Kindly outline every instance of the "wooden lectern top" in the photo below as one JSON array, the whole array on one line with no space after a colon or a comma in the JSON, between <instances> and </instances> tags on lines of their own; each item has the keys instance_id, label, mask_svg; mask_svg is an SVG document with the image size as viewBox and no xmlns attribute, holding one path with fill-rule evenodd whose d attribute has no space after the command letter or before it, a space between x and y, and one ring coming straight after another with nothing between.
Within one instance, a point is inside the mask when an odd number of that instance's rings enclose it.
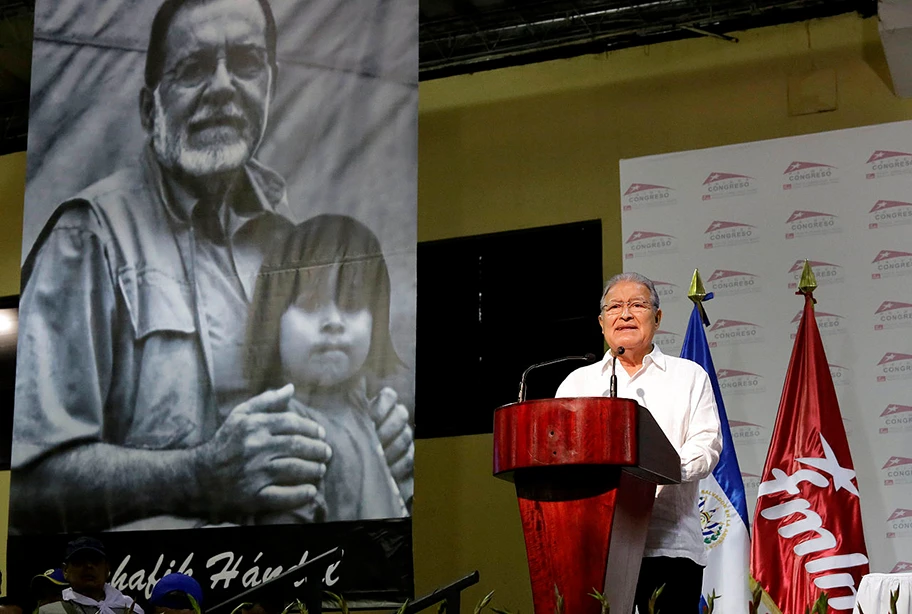
<instances>
[{"instance_id":1,"label":"wooden lectern top","mask_svg":"<svg viewBox=\"0 0 912 614\"><path fill-rule=\"evenodd\" d=\"M496 410L494 420L494 475L513 482L516 470L550 467L588 466L619 466L631 473L656 484L680 484L680 457L651 414L634 400L603 397L572 397L536 400L502 406Z\"/></svg>"}]
</instances>

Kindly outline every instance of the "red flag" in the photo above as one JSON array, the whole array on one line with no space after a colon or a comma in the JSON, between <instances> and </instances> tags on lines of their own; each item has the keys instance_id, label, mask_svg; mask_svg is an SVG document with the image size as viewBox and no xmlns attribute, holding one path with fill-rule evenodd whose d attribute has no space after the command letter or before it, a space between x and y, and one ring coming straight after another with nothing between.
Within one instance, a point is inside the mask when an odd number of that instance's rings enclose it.
<instances>
[{"instance_id":1,"label":"red flag","mask_svg":"<svg viewBox=\"0 0 912 614\"><path fill-rule=\"evenodd\" d=\"M755 515L751 555L751 573L783 614L800 614L816 600L821 591L828 593L830 611L851 612L861 577L869 571L855 473L831 375L814 314L812 297L806 294L804 310L786 376L771 443L763 471Z\"/></svg>"}]
</instances>

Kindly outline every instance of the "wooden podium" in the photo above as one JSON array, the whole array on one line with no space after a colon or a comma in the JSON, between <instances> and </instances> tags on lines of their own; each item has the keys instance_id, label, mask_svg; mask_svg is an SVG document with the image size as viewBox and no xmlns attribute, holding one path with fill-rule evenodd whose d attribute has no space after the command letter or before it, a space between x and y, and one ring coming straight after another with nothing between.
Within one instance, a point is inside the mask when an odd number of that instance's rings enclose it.
<instances>
[{"instance_id":1,"label":"wooden podium","mask_svg":"<svg viewBox=\"0 0 912 614\"><path fill-rule=\"evenodd\" d=\"M600 614L600 603L589 595L596 588L608 597L612 612L627 614L633 611L636 584L657 484L680 484L680 458L649 412L631 399L599 397L536 400L502 406L496 410L494 421L494 475L515 483L531 576L535 614L554 614L558 592L563 597L565 614Z\"/></svg>"}]
</instances>

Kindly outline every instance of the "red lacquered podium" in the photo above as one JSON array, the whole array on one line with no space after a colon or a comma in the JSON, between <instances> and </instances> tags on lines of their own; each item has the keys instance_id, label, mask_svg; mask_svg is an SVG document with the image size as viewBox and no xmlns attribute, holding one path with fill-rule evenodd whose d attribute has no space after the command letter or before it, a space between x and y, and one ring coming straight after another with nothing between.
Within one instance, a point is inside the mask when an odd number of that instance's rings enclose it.
<instances>
[{"instance_id":1,"label":"red lacquered podium","mask_svg":"<svg viewBox=\"0 0 912 614\"><path fill-rule=\"evenodd\" d=\"M635 588L657 485L680 483L680 458L649 412L631 399L597 397L548 399L516 403L497 408L494 421L494 475L515 483L524 533L536 614L554 614L558 591L567 614L599 614L600 603L588 595L596 588L608 597L612 612L627 614L633 611Z\"/></svg>"}]
</instances>

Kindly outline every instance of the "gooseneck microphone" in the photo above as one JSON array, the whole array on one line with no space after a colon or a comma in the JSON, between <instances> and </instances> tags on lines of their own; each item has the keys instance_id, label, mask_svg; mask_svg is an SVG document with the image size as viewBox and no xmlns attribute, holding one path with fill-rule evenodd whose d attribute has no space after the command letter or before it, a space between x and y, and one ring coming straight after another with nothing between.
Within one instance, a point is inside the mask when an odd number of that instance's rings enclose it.
<instances>
[{"instance_id":1,"label":"gooseneck microphone","mask_svg":"<svg viewBox=\"0 0 912 614\"><path fill-rule=\"evenodd\" d=\"M612 370L610 380L609 395L612 399L617 397L617 377L615 371L617 358L625 353L625 348L621 346L618 346L613 353Z\"/></svg>"},{"instance_id":2,"label":"gooseneck microphone","mask_svg":"<svg viewBox=\"0 0 912 614\"><path fill-rule=\"evenodd\" d=\"M519 390L518 402L524 402L526 394L526 378L530 371L537 368L551 365L567 361L576 360L581 360L587 362L593 362L597 357L592 353L588 353L582 356L567 356L531 365L522 373Z\"/></svg>"}]
</instances>

